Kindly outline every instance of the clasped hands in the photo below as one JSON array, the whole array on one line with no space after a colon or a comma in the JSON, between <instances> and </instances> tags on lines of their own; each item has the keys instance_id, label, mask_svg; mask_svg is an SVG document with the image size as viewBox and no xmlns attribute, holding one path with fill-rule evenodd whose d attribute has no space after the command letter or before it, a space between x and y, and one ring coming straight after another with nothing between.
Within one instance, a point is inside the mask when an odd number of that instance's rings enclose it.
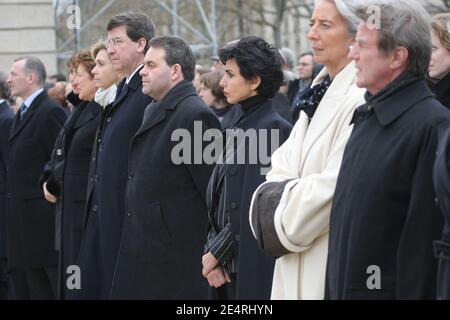
<instances>
[{"instance_id":1,"label":"clasped hands","mask_svg":"<svg viewBox=\"0 0 450 320\"><path fill-rule=\"evenodd\" d=\"M203 276L208 280L209 285L215 288L219 288L226 283L230 283L231 279L229 274L225 267L221 266L218 260L213 256L211 252L209 252L202 256L202 263L203 267L202 272Z\"/></svg>"}]
</instances>

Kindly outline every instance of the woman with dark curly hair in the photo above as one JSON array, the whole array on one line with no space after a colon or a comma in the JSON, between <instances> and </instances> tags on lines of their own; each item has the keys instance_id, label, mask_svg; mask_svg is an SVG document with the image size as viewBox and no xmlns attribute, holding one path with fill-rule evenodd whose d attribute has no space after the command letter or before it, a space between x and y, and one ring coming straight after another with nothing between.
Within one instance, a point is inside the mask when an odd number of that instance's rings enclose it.
<instances>
[{"instance_id":1,"label":"woman with dark curly hair","mask_svg":"<svg viewBox=\"0 0 450 320\"><path fill-rule=\"evenodd\" d=\"M212 175L207 192L207 200L209 219L207 242L205 246L205 254L202 259L203 267L203 274L212 288L211 299L269 299L273 275L274 259L267 257L259 247L250 230L248 212L252 194L256 188L265 178L265 170L271 163L264 163L259 155L253 162L257 152L256 145L268 151L268 146L279 146L288 136L292 126L276 112L269 99L275 95L283 81L282 59L278 51L260 37L246 37L218 51L220 58L225 67L225 74L220 82L229 103L235 104L234 108L238 108L234 115L226 136L233 132L232 139L228 139L222 163L217 165ZM270 141L271 132L277 131L276 141ZM245 133L245 139L239 139L239 133ZM234 142L237 136L237 143L230 145L230 141ZM267 132L269 139L262 139Z\"/></svg>"}]
</instances>

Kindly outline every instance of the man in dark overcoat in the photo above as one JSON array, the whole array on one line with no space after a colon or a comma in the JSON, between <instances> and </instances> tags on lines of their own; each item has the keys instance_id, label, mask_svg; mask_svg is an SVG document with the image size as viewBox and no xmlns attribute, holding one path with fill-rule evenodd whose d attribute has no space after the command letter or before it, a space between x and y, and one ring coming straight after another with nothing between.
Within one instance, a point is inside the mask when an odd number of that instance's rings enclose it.
<instances>
[{"instance_id":1,"label":"man in dark overcoat","mask_svg":"<svg viewBox=\"0 0 450 320\"><path fill-rule=\"evenodd\" d=\"M57 260L57 253L55 249L55 228L54 205L45 200L43 191L39 184L39 179L46 163L50 160L54 142L66 119L66 114L61 106L51 99L43 89L46 77L45 67L39 59L34 57L24 57L16 60L12 66L8 79L12 95L23 99L23 103L16 114L9 138L9 153L7 171L7 245L8 266L11 270L11 276L14 293L13 297L19 299L54 299L56 294Z\"/></svg>"},{"instance_id":2,"label":"man in dark overcoat","mask_svg":"<svg viewBox=\"0 0 450 320\"><path fill-rule=\"evenodd\" d=\"M109 296L122 230L122 225L125 214L125 189L127 180L128 152L132 138L141 124L145 107L153 100L142 93L142 81L139 73L142 68L143 59L148 48L148 42L154 35L154 27L152 22L146 15L139 13L126 13L117 15L110 19L107 26L108 33L107 50L116 71L124 79L119 83L116 98L113 104L104 111L94 143L88 180L86 217L84 223L83 237L78 262L81 272L81 289L76 288L68 293L68 298L95 299L105 299Z\"/></svg>"},{"instance_id":3,"label":"man in dark overcoat","mask_svg":"<svg viewBox=\"0 0 450 320\"><path fill-rule=\"evenodd\" d=\"M433 97L424 80L431 53L430 27L428 15L421 5L412 0L370 1L380 9L380 23L377 28L367 13L367 2L356 11L362 20L359 26L356 41L351 47L349 56L355 60L357 71L357 85L367 89L365 104L357 109L352 122L354 128L345 150L334 197L331 215L326 287L326 297L333 299L434 299L436 295L436 277L437 261L433 256L433 240L440 238L443 225L442 216L436 204L432 180L432 172L440 128L450 123L450 112Z\"/></svg>"},{"instance_id":4,"label":"man in dark overcoat","mask_svg":"<svg viewBox=\"0 0 450 320\"><path fill-rule=\"evenodd\" d=\"M160 37L152 40L144 61L145 65L141 72L143 83L143 92L156 100L146 108L143 122L133 139L130 150L126 189L126 212L122 236L111 296L114 299L207 299L208 283L202 276L200 262L206 237L207 214L205 195L213 165L203 160L203 133L209 129L214 129L220 135L220 121L196 94L192 81L194 77L195 62L191 49L183 40L175 37ZM186 148L181 152L177 152L177 144L187 142ZM181 135L187 140L178 141Z\"/></svg>"}]
</instances>

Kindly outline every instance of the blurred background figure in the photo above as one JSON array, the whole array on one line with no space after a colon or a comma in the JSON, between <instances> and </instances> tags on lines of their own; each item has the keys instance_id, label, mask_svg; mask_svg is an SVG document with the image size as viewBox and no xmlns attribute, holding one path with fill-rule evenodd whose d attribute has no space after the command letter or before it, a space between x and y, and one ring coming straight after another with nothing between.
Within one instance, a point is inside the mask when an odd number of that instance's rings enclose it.
<instances>
[{"instance_id":1,"label":"blurred background figure","mask_svg":"<svg viewBox=\"0 0 450 320\"><path fill-rule=\"evenodd\" d=\"M219 69L218 71L214 71L203 74L200 79L200 91L199 95L203 100L215 113L219 120L222 120L225 115L231 110L232 106L228 103L223 91L223 89L220 85L220 82L225 72Z\"/></svg>"},{"instance_id":2,"label":"blurred background figure","mask_svg":"<svg viewBox=\"0 0 450 320\"><path fill-rule=\"evenodd\" d=\"M286 95L288 91L289 84L293 81L296 80L296 76L294 72L295 63L294 59L294 54L291 49L287 48L281 48L279 51L281 56L282 56L284 64L283 63L283 68L284 80L282 85L280 88L279 92L280 92Z\"/></svg>"},{"instance_id":3,"label":"blurred background figure","mask_svg":"<svg viewBox=\"0 0 450 320\"><path fill-rule=\"evenodd\" d=\"M6 242L7 238L6 217L6 209L5 205L6 201L5 197L6 193L6 171L8 155L9 135L14 118L14 114L10 107L9 103L11 99L10 91L10 87L7 82L7 75L0 71L0 300L4 300L8 299L9 283L7 268L7 251Z\"/></svg>"},{"instance_id":4,"label":"blurred background figure","mask_svg":"<svg viewBox=\"0 0 450 320\"><path fill-rule=\"evenodd\" d=\"M195 76L193 81L194 87L196 88L196 92L198 96L199 95L201 86L200 79L202 75L210 71L204 67L200 65L196 65L195 68Z\"/></svg>"},{"instance_id":5,"label":"blurred background figure","mask_svg":"<svg viewBox=\"0 0 450 320\"><path fill-rule=\"evenodd\" d=\"M445 106L450 109L450 13L445 13L434 16L432 20L432 53L429 68L429 78L432 82L431 87L432 91L436 94L436 98Z\"/></svg>"},{"instance_id":6,"label":"blurred background figure","mask_svg":"<svg viewBox=\"0 0 450 320\"><path fill-rule=\"evenodd\" d=\"M48 95L62 106L68 115L71 112L68 108L68 103L66 99L66 89L67 83L65 82L56 82L52 88L48 89Z\"/></svg>"},{"instance_id":7,"label":"blurred background figure","mask_svg":"<svg viewBox=\"0 0 450 320\"><path fill-rule=\"evenodd\" d=\"M298 78L290 83L287 95L289 102L290 109L291 113L291 122L294 124L299 117L299 111L298 104L301 99L302 95L309 89L314 79L319 73L324 65L315 63L314 61L313 52L305 52L299 55L297 70L298 74Z\"/></svg>"},{"instance_id":8,"label":"blurred background figure","mask_svg":"<svg viewBox=\"0 0 450 320\"><path fill-rule=\"evenodd\" d=\"M47 83L51 83L56 84L58 82L67 82L67 79L65 75L61 74L56 74L47 78Z\"/></svg>"}]
</instances>

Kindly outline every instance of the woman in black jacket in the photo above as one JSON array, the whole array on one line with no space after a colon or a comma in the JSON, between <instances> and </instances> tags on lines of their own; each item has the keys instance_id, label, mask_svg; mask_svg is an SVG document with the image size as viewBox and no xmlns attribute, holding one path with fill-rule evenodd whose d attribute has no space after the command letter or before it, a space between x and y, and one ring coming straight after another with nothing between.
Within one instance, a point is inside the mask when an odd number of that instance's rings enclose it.
<instances>
[{"instance_id":1,"label":"woman in black jacket","mask_svg":"<svg viewBox=\"0 0 450 320\"><path fill-rule=\"evenodd\" d=\"M444 14L439 14L433 17L431 27L432 25L432 53L429 68L429 78L432 83L431 86L432 91L436 94L436 98L445 106L450 109L450 13L442 13Z\"/></svg>"},{"instance_id":2,"label":"woman in black jacket","mask_svg":"<svg viewBox=\"0 0 450 320\"><path fill-rule=\"evenodd\" d=\"M60 253L59 268L59 297L64 298L69 289L66 282L68 277L74 272L67 267L76 264L81 240L81 234L86 198L87 180L94 137L100 122L101 112L101 106L94 100L96 91L93 75L91 73L95 65L94 59L89 51L81 50L74 59L77 65L76 75L73 83L81 102L77 105L64 126L54 149L52 161L47 164L41 181L46 199L51 202L59 202L61 209L60 219L56 221L57 227L56 241L59 242Z\"/></svg>"},{"instance_id":3,"label":"woman in black jacket","mask_svg":"<svg viewBox=\"0 0 450 320\"><path fill-rule=\"evenodd\" d=\"M444 135L444 128L442 128L442 133L436 156L436 160L434 170L434 183L436 194L436 203L440 208L444 216L445 222L442 238L434 243L435 249L435 254L439 261L437 288L437 298L440 299L450 300L450 127ZM432 20L432 39L433 49L429 71L429 77L437 81L431 88L435 93L438 100L450 110L450 13L445 13L434 16Z\"/></svg>"},{"instance_id":4,"label":"woman in black jacket","mask_svg":"<svg viewBox=\"0 0 450 320\"><path fill-rule=\"evenodd\" d=\"M208 235L203 258L203 274L212 288L211 299L269 299L271 289L274 261L261 250L253 236L249 224L249 208L253 192L263 182L270 163L271 147L278 146L286 140L291 130L291 125L276 112L270 100L278 90L283 81L282 58L277 50L259 37L247 37L220 50L219 55L222 62L226 65L225 74L221 81L228 103L236 105L232 108L238 108L225 135L227 143L221 163L214 169L207 191L207 200L209 219ZM271 135L277 131L276 141L271 141Z\"/></svg>"}]
</instances>

